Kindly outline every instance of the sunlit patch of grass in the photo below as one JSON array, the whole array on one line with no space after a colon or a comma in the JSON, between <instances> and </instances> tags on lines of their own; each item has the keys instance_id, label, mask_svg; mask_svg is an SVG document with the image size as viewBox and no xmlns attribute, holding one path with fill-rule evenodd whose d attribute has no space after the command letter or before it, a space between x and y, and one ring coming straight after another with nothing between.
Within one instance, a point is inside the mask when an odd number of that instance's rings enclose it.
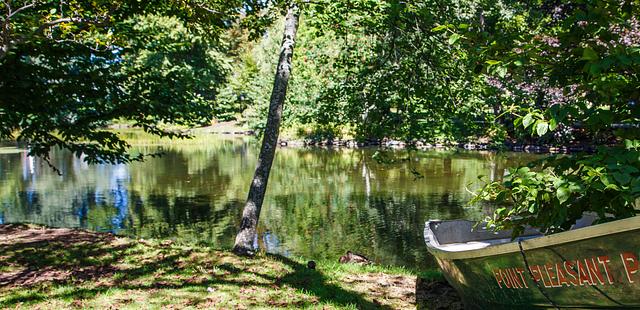
<instances>
[{"instance_id":1,"label":"sunlit patch of grass","mask_svg":"<svg viewBox=\"0 0 640 310\"><path fill-rule=\"evenodd\" d=\"M254 138L243 136L237 136L213 135L206 129L195 128L191 129L183 128L173 128L177 131L188 134L191 138L181 139L177 138L161 137L147 133L139 129L124 129L114 130L118 135L121 138L125 140L132 145L137 146L164 145L163 146L179 144L184 145L193 145L210 144L212 140L231 139L236 139L240 138L250 140ZM248 129L233 126L231 127L222 127L215 129L219 132L234 132L245 131Z\"/></svg>"},{"instance_id":2,"label":"sunlit patch of grass","mask_svg":"<svg viewBox=\"0 0 640 310\"><path fill-rule=\"evenodd\" d=\"M22 268L13 264L3 264L5 265L0 265L0 273L8 273L20 271ZM0 261L7 260L5 259L9 256L3 256L5 257L0 257Z\"/></svg>"},{"instance_id":3,"label":"sunlit patch of grass","mask_svg":"<svg viewBox=\"0 0 640 310\"><path fill-rule=\"evenodd\" d=\"M15 154L25 152L25 150L21 148L15 147L0 147L0 154Z\"/></svg>"},{"instance_id":4,"label":"sunlit patch of grass","mask_svg":"<svg viewBox=\"0 0 640 310\"><path fill-rule=\"evenodd\" d=\"M30 306L50 309L97 308L136 309L141 308L275 308L382 309L415 307L415 272L402 268L378 266L363 266L326 261L319 261L315 270L307 268L305 259L260 254L252 258L239 257L229 252L200 247L184 246L153 241L138 241L84 232L82 237L86 242L81 246L73 243L73 231L55 234L52 229L46 230L39 228L36 235L11 239L0 244L0 266L9 266L30 271L22 277L15 278L5 285L0 285L0 308ZM425 275L436 279L441 276L435 271ZM9 267L0 270L0 283L3 283L3 274ZM36 246L29 238L40 238ZM46 237L46 233L51 233L51 238Z\"/></svg>"}]
</instances>

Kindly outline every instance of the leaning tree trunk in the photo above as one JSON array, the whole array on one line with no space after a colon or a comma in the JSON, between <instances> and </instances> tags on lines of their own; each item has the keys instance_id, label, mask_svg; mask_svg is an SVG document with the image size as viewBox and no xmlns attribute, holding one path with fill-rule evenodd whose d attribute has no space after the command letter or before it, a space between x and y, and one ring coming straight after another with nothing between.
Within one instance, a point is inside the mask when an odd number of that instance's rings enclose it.
<instances>
[{"instance_id":1,"label":"leaning tree trunk","mask_svg":"<svg viewBox=\"0 0 640 310\"><path fill-rule=\"evenodd\" d=\"M237 234L233 251L238 254L245 255L254 255L253 243L256 236L256 230L271 168L277 145L283 106L286 96L287 88L292 66L292 58L298 25L299 14L297 5L292 4L289 8L286 16L284 34L273 88L270 100L269 111L265 130L256 170L251 183L240 226L240 230Z\"/></svg>"}]
</instances>

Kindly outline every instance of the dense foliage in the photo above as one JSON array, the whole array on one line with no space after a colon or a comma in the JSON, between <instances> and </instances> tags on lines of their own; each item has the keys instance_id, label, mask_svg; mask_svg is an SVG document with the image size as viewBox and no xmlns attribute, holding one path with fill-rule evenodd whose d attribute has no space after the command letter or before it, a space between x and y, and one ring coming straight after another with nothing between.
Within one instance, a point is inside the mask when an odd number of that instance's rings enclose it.
<instances>
[{"instance_id":1,"label":"dense foliage","mask_svg":"<svg viewBox=\"0 0 640 310\"><path fill-rule=\"evenodd\" d=\"M466 141L485 134L495 135L493 108L484 105L481 89L485 82L468 70L469 62L468 54L455 41L432 29L442 23L465 20L474 14L474 9L468 4L445 1L417 1L409 3L401 1L323 1L310 3L305 9L294 62L295 72L292 82L292 90L285 106L285 126L301 137L316 139L328 139L350 137L365 139L386 137L407 140ZM239 106L247 107L241 118L259 129L264 118L274 64L274 55L278 45L280 25L274 25L263 39L255 45L247 46L236 68L232 85L244 85L229 93ZM227 106L232 105L228 96L223 100Z\"/></svg>"},{"instance_id":2,"label":"dense foliage","mask_svg":"<svg viewBox=\"0 0 640 310\"><path fill-rule=\"evenodd\" d=\"M397 1L381 2L372 7L368 1L349 3L356 8L347 7L347 17L337 29L338 35L344 39L345 48L337 64L346 71L335 84L322 97L324 117L320 121L327 123L351 123L358 137L379 139L386 137L408 140L436 140L462 141L485 134L490 127L491 109L486 109L479 90L483 83L468 68L469 56L453 39L449 40L433 29L443 22L463 23L472 13L472 8L463 2L437 1ZM331 16L328 23L339 23L335 16ZM363 9L367 14L358 14ZM318 10L332 9L324 7Z\"/></svg>"},{"instance_id":3,"label":"dense foliage","mask_svg":"<svg viewBox=\"0 0 640 310\"><path fill-rule=\"evenodd\" d=\"M220 84L225 81L225 60L221 58L218 40L220 35L238 15L243 4L245 15L252 12L251 3L236 1L44 1L5 1L1 4L0 65L0 138L15 138L28 144L30 153L47 159L49 150L54 147L67 148L91 162L126 162L143 157L127 153L128 144L113 133L101 129L114 119L122 119L155 134L180 137L184 134L166 129L166 124L189 125L199 124L209 120L212 101Z\"/></svg>"},{"instance_id":4,"label":"dense foliage","mask_svg":"<svg viewBox=\"0 0 640 310\"><path fill-rule=\"evenodd\" d=\"M324 137L344 134L346 128L359 138L396 138L405 140L452 141L476 140L485 136L498 143L504 138L523 143L541 143L555 145L576 145L583 149L598 145L594 154L583 153L566 156L554 156L512 171L503 181L488 184L475 201L488 200L500 205L490 221L499 229L513 228L515 236L528 224L550 233L566 230L586 212L593 212L603 221L636 215L640 193L640 155L638 147L640 108L638 104L638 66L640 62L640 31L637 19L639 4L633 1L539 1L534 3L465 1L455 2L423 1L403 2L333 1L324 5L312 6L307 12L308 26L317 31L309 40L330 40L341 49L337 58L327 54L319 56L303 46L302 57L315 56L331 69L325 87L314 85L315 79L303 79L302 100L289 100L289 124L301 123L308 127L312 124L324 131ZM300 62L298 76L309 77L305 70L317 71L315 66Z\"/></svg>"},{"instance_id":5,"label":"dense foliage","mask_svg":"<svg viewBox=\"0 0 640 310\"><path fill-rule=\"evenodd\" d=\"M596 213L600 221L633 216L638 213L638 198L640 194L640 153L638 149L640 110L638 103L638 74L640 67L640 34L636 17L640 11L638 1L579 1L575 2L549 3L545 2L534 5L515 4L509 7L509 15L498 11L486 21L491 30L480 33L469 33L470 44L476 45L480 39L490 44L483 50L489 79L514 117L514 124L519 130L542 137L553 135L571 141L573 135L581 134L586 142L603 145L593 154L584 153L568 156L553 156L524 168L514 169L503 183L490 183L478 198L505 204L495 212L492 222L500 229L513 227L516 235L527 225L539 227L546 232L555 232L567 229L586 212Z\"/></svg>"},{"instance_id":6,"label":"dense foliage","mask_svg":"<svg viewBox=\"0 0 640 310\"><path fill-rule=\"evenodd\" d=\"M498 146L511 143L575 146L594 152L550 157L513 171L501 182L488 183L475 201L489 200L500 205L491 221L498 229L514 228L516 235L526 224L540 227L547 232L565 231L585 212L596 212L602 221L635 215L640 195L640 94L638 73L640 68L640 5L639 1L563 0L511 1L460 0L374 1L370 0L300 1L303 10L283 124L284 128L298 137L315 139L356 138L360 140L390 138L408 141L448 142L489 141ZM2 4L0 47L0 139L17 134L17 139L29 143L31 154L47 156L49 149L58 145L86 155L89 162L125 162L139 158L126 153L127 144L102 127L119 118L158 135L183 136L167 127L170 123L189 126L207 123L211 119L242 121L259 130L264 124L282 31L281 9L287 1L114 1L7 1Z\"/></svg>"}]
</instances>

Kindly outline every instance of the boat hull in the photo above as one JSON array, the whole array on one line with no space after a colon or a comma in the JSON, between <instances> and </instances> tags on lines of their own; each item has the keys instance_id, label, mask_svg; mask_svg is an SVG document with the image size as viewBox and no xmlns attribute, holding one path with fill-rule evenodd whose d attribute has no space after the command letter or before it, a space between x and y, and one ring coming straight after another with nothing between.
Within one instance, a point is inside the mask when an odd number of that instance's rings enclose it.
<instances>
[{"instance_id":1,"label":"boat hull","mask_svg":"<svg viewBox=\"0 0 640 310\"><path fill-rule=\"evenodd\" d=\"M490 246L478 250L448 252L428 242L430 252L434 255L445 276L461 295L468 309L561 308L579 308L588 309L611 308L640 308L640 272L638 264L640 247L640 217L627 219L537 238Z\"/></svg>"}]
</instances>

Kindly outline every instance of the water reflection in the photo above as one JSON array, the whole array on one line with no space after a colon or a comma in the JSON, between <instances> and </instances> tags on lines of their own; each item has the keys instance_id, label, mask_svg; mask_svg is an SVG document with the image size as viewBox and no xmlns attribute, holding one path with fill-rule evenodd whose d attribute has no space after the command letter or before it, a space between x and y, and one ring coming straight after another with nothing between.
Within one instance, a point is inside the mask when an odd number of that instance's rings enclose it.
<instances>
[{"instance_id":1,"label":"water reflection","mask_svg":"<svg viewBox=\"0 0 640 310\"><path fill-rule=\"evenodd\" d=\"M129 174L127 170L127 166L121 164L113 167L113 172L110 178L110 191L115 209L116 209L116 214L112 217L111 222L113 228L112 232L117 233L119 230L124 228L124 221L128 214L128 188Z\"/></svg>"},{"instance_id":2,"label":"water reflection","mask_svg":"<svg viewBox=\"0 0 640 310\"><path fill-rule=\"evenodd\" d=\"M271 176L256 243L267 251L287 255L299 255L314 259L335 259L348 250L360 252L381 263L421 268L433 265L422 240L423 222L428 219L480 218L481 211L464 207L471 196L465 188L483 174L494 180L501 178L507 167L532 159L528 155L432 151L416 153L412 160L389 164L381 164L371 159L372 150L279 149ZM249 183L256 163L257 149L255 141L243 139L227 139L205 136L179 144L146 144L138 147L138 151L148 153L163 151L165 156L129 166L89 166L65 152L52 152L52 162L64 172L60 177L38 159L29 157L24 152L0 154L0 222L32 222L53 226L76 227L146 238L173 238L185 242L223 248L232 246ZM416 179L411 170L419 172L423 177ZM402 153L390 156L407 156Z\"/></svg>"}]
</instances>

